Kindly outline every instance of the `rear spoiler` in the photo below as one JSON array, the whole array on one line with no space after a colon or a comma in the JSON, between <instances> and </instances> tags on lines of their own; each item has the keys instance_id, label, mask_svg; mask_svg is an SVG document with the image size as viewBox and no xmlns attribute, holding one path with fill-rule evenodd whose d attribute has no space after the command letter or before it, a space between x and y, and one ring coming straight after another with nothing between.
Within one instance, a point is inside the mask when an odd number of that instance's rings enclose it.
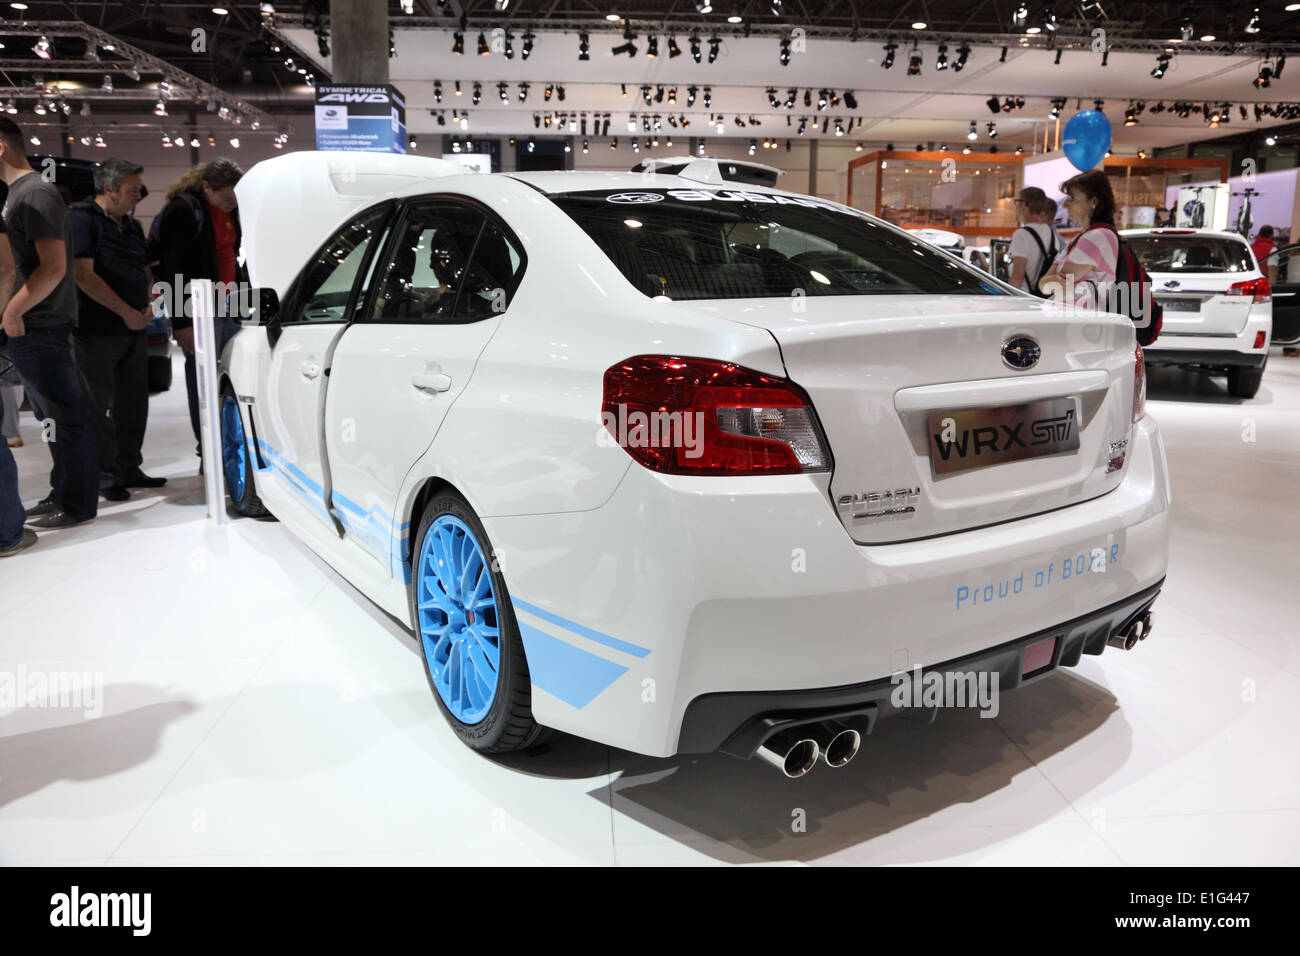
<instances>
[{"instance_id":1,"label":"rear spoiler","mask_svg":"<svg viewBox=\"0 0 1300 956\"><path fill-rule=\"evenodd\" d=\"M699 182L714 185L724 185L731 183L774 187L782 171L774 167L752 162L682 156L646 160L633 167L631 171L664 175L673 175Z\"/></svg>"}]
</instances>

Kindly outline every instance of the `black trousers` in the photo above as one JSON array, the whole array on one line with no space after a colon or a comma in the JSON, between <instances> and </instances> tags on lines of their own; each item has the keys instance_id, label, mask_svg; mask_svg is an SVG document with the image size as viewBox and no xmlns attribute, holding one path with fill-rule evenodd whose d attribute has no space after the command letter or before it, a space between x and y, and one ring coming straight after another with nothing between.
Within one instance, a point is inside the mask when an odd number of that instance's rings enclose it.
<instances>
[{"instance_id":1,"label":"black trousers","mask_svg":"<svg viewBox=\"0 0 1300 956\"><path fill-rule=\"evenodd\" d=\"M147 346L143 332L120 336L74 336L75 357L98 441L99 469L117 483L138 471L142 463L142 446L146 430L149 404Z\"/></svg>"},{"instance_id":2,"label":"black trousers","mask_svg":"<svg viewBox=\"0 0 1300 956\"><path fill-rule=\"evenodd\" d=\"M50 328L28 328L26 335L8 340L10 357L35 408L40 408L45 418L42 422L42 439L49 443L53 464L51 479L53 498L58 506L77 519L89 519L97 516L99 468L95 433L72 355L72 331L68 324Z\"/></svg>"}]
</instances>

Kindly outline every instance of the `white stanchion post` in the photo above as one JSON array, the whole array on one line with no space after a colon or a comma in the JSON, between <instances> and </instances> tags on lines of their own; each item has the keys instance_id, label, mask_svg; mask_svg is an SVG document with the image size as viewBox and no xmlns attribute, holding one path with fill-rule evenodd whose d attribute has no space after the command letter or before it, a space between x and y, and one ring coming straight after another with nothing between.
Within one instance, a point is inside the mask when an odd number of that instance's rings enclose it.
<instances>
[{"instance_id":1,"label":"white stanchion post","mask_svg":"<svg viewBox=\"0 0 1300 956\"><path fill-rule=\"evenodd\" d=\"M193 313L196 376L199 411L200 437L208 518L220 525L230 521L226 509L223 477L224 471L220 422L220 390L215 320L214 286L211 280L204 279L191 281L191 297Z\"/></svg>"}]
</instances>

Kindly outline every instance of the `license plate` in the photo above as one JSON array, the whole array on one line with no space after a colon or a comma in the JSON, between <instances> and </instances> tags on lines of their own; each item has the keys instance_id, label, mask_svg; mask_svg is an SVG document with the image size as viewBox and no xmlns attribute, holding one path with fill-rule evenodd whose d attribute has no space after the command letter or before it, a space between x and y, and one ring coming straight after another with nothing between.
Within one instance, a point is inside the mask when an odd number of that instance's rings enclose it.
<instances>
[{"instance_id":1,"label":"license plate","mask_svg":"<svg viewBox=\"0 0 1300 956\"><path fill-rule=\"evenodd\" d=\"M1200 312L1201 301L1197 299L1175 298L1165 298L1157 297L1156 301L1165 311L1178 312Z\"/></svg>"},{"instance_id":2,"label":"license plate","mask_svg":"<svg viewBox=\"0 0 1300 956\"><path fill-rule=\"evenodd\" d=\"M937 476L977 468L1031 458L1073 452L1079 448L1078 422L1075 399L1063 398L1010 406L933 413L929 417L929 448L933 474Z\"/></svg>"}]
</instances>

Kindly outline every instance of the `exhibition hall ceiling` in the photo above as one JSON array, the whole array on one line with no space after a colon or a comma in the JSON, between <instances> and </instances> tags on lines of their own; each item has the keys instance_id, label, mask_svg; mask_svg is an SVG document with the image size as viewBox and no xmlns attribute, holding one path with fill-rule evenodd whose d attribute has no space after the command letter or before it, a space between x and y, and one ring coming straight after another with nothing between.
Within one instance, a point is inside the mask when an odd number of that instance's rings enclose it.
<instances>
[{"instance_id":1,"label":"exhibition hall ceiling","mask_svg":"<svg viewBox=\"0 0 1300 956\"><path fill-rule=\"evenodd\" d=\"M965 145L973 121L979 146L1009 149L1055 144L1058 124L1080 109L1101 107L1112 122L1117 146L1154 148L1281 126L1300 120L1300 63L1287 69L1286 58L1300 50L1300 3L1166 3L912 0L908 2L709 2L650 0L396 0L388 4L392 27L391 81L407 96L410 131L492 134L557 133L559 115L611 118L609 133L627 132L630 113L687 120L686 135L777 138L823 137L911 147L921 144ZM307 112L313 99L310 83L332 79L328 2L112 3L74 2L1 4L0 37L25 22L81 20L265 109ZM12 91L30 90L33 71L53 69L25 36L11 37L1 57ZM90 59L84 44L54 39L55 61ZM489 52L479 56L480 35ZM195 30L205 38L196 51Z\"/></svg>"}]
</instances>

